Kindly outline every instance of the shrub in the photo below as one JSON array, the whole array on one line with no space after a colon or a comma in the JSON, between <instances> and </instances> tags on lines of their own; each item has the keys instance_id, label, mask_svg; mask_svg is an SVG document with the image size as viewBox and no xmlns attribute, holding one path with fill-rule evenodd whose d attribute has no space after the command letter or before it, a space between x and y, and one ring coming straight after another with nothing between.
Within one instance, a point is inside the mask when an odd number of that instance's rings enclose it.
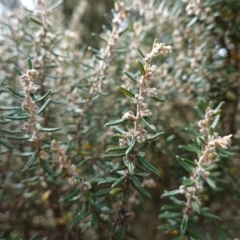
<instances>
[{"instance_id":1,"label":"shrub","mask_svg":"<svg viewBox=\"0 0 240 240\"><path fill-rule=\"evenodd\" d=\"M80 1L69 19L64 19L61 2L51 2L38 1L35 10L17 9L2 20L0 85L1 117L0 121L1 183L0 197L1 203L0 233L1 239L202 239L232 239L239 235L236 206L239 202L238 159L238 122L239 70L238 55L239 19L238 15L239 3L235 1L198 1L192 0L188 2L160 0L150 1L135 0L130 2L114 1L114 9L109 14L111 25L102 26L102 32L93 34L98 42L95 47L89 47L83 30L91 31L91 23L82 21L85 8L91 16L89 1Z\"/></svg>"}]
</instances>

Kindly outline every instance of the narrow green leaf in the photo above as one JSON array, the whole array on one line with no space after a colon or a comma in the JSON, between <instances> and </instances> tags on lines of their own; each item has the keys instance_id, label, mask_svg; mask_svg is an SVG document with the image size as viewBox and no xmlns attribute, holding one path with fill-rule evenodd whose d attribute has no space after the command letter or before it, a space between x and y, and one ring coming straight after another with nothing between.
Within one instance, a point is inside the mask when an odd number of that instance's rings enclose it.
<instances>
[{"instance_id":1,"label":"narrow green leaf","mask_svg":"<svg viewBox=\"0 0 240 240\"><path fill-rule=\"evenodd\" d=\"M135 82L136 84L137 80L134 76L127 72L124 72L125 75L134 82Z\"/></svg>"},{"instance_id":2,"label":"narrow green leaf","mask_svg":"<svg viewBox=\"0 0 240 240\"><path fill-rule=\"evenodd\" d=\"M152 173L156 174L157 176L161 176L160 175L156 167L153 166L150 162L146 161L143 157L139 156L137 156L137 158L140 164L146 169Z\"/></svg>"},{"instance_id":3,"label":"narrow green leaf","mask_svg":"<svg viewBox=\"0 0 240 240\"><path fill-rule=\"evenodd\" d=\"M148 117L142 117L143 121L145 122L147 126L155 132L158 130L156 128Z\"/></svg>"},{"instance_id":4,"label":"narrow green leaf","mask_svg":"<svg viewBox=\"0 0 240 240\"><path fill-rule=\"evenodd\" d=\"M185 181L184 180L183 184L185 187L189 187L195 185L195 181L189 179Z\"/></svg>"},{"instance_id":5,"label":"narrow green leaf","mask_svg":"<svg viewBox=\"0 0 240 240\"><path fill-rule=\"evenodd\" d=\"M205 110L207 109L207 105L203 99L199 99L201 100L199 101L202 108Z\"/></svg>"},{"instance_id":6,"label":"narrow green leaf","mask_svg":"<svg viewBox=\"0 0 240 240\"><path fill-rule=\"evenodd\" d=\"M28 69L31 70L33 69L33 65L30 57L27 58L28 62Z\"/></svg>"},{"instance_id":7,"label":"narrow green leaf","mask_svg":"<svg viewBox=\"0 0 240 240\"><path fill-rule=\"evenodd\" d=\"M87 193L86 195L85 193L85 197L87 201L94 205L94 200L91 194L90 193Z\"/></svg>"},{"instance_id":8,"label":"narrow green leaf","mask_svg":"<svg viewBox=\"0 0 240 240\"><path fill-rule=\"evenodd\" d=\"M141 186L141 184L136 176L132 175L130 181L131 185L141 194L150 199L151 197L150 193L145 189Z\"/></svg>"},{"instance_id":9,"label":"narrow green leaf","mask_svg":"<svg viewBox=\"0 0 240 240\"><path fill-rule=\"evenodd\" d=\"M185 128L184 130L197 137L203 136L200 134L200 133L191 128Z\"/></svg>"},{"instance_id":10,"label":"narrow green leaf","mask_svg":"<svg viewBox=\"0 0 240 240\"><path fill-rule=\"evenodd\" d=\"M26 164L24 168L24 170L26 170L33 166L35 163L37 159L39 152L40 151L35 151L32 155L28 162Z\"/></svg>"},{"instance_id":11,"label":"narrow green leaf","mask_svg":"<svg viewBox=\"0 0 240 240\"><path fill-rule=\"evenodd\" d=\"M146 73L144 68L141 62L139 61L137 61L138 66L142 76L145 76Z\"/></svg>"},{"instance_id":12,"label":"narrow green leaf","mask_svg":"<svg viewBox=\"0 0 240 240\"><path fill-rule=\"evenodd\" d=\"M147 142L143 143L143 145L142 145L138 148L138 152L142 152L145 151L150 144L150 142L145 141Z\"/></svg>"},{"instance_id":13,"label":"narrow green leaf","mask_svg":"<svg viewBox=\"0 0 240 240\"><path fill-rule=\"evenodd\" d=\"M198 137L199 140L206 146L207 146L207 143L200 137Z\"/></svg>"},{"instance_id":14,"label":"narrow green leaf","mask_svg":"<svg viewBox=\"0 0 240 240\"><path fill-rule=\"evenodd\" d=\"M219 220L220 220L220 217L206 211L202 210L201 211L200 209L199 214L204 216L208 218Z\"/></svg>"},{"instance_id":15,"label":"narrow green leaf","mask_svg":"<svg viewBox=\"0 0 240 240\"><path fill-rule=\"evenodd\" d=\"M220 110L222 106L225 102L223 102L219 103L219 105L215 108L215 112L216 111Z\"/></svg>"},{"instance_id":16,"label":"narrow green leaf","mask_svg":"<svg viewBox=\"0 0 240 240\"><path fill-rule=\"evenodd\" d=\"M124 151L125 152L128 148L127 144L126 146L117 147L113 147L106 150L106 152L120 152Z\"/></svg>"},{"instance_id":17,"label":"narrow green leaf","mask_svg":"<svg viewBox=\"0 0 240 240\"><path fill-rule=\"evenodd\" d=\"M92 224L97 227L98 227L99 223L98 217L96 213L94 212L92 212Z\"/></svg>"},{"instance_id":18,"label":"narrow green leaf","mask_svg":"<svg viewBox=\"0 0 240 240\"><path fill-rule=\"evenodd\" d=\"M111 126L118 125L127 121L126 119L117 119L119 120L114 120L109 122L104 125L106 127L107 126Z\"/></svg>"},{"instance_id":19,"label":"narrow green leaf","mask_svg":"<svg viewBox=\"0 0 240 240\"><path fill-rule=\"evenodd\" d=\"M41 159L42 166L44 171L48 173L49 175L53 175L54 173L53 169L50 167L49 161L45 159Z\"/></svg>"},{"instance_id":20,"label":"narrow green leaf","mask_svg":"<svg viewBox=\"0 0 240 240\"><path fill-rule=\"evenodd\" d=\"M166 102L166 100L157 96L153 96L155 97L150 97L154 100L160 102Z\"/></svg>"},{"instance_id":21,"label":"narrow green leaf","mask_svg":"<svg viewBox=\"0 0 240 240\"><path fill-rule=\"evenodd\" d=\"M18 75L20 76L24 75L23 74L18 68L14 66L13 68Z\"/></svg>"},{"instance_id":22,"label":"narrow green leaf","mask_svg":"<svg viewBox=\"0 0 240 240\"><path fill-rule=\"evenodd\" d=\"M9 149L14 149L15 147L15 146L1 139L0 140L0 144L1 144L5 147Z\"/></svg>"},{"instance_id":23,"label":"narrow green leaf","mask_svg":"<svg viewBox=\"0 0 240 240\"><path fill-rule=\"evenodd\" d=\"M48 99L42 106L38 111L37 114L40 115L47 107L51 101L51 99Z\"/></svg>"},{"instance_id":24,"label":"narrow green leaf","mask_svg":"<svg viewBox=\"0 0 240 240\"><path fill-rule=\"evenodd\" d=\"M139 48L137 48L138 51L142 58L145 58L145 56Z\"/></svg>"},{"instance_id":25,"label":"narrow green leaf","mask_svg":"<svg viewBox=\"0 0 240 240\"><path fill-rule=\"evenodd\" d=\"M161 214L160 213L159 218L164 219L168 219L177 218L182 216L182 214L178 212L165 212Z\"/></svg>"},{"instance_id":26,"label":"narrow green leaf","mask_svg":"<svg viewBox=\"0 0 240 240\"><path fill-rule=\"evenodd\" d=\"M111 185L111 188L114 188L120 185L126 180L127 176L126 177L125 175L121 177L115 182Z\"/></svg>"},{"instance_id":27,"label":"narrow green leaf","mask_svg":"<svg viewBox=\"0 0 240 240\"><path fill-rule=\"evenodd\" d=\"M177 190L173 190L168 192L166 192L160 196L162 197L160 198L167 197L168 197L180 194L180 190L178 188Z\"/></svg>"},{"instance_id":28,"label":"narrow green leaf","mask_svg":"<svg viewBox=\"0 0 240 240\"><path fill-rule=\"evenodd\" d=\"M179 148L192 152L197 153L198 152L198 148L194 145L190 144L192 145L179 145Z\"/></svg>"},{"instance_id":29,"label":"narrow green leaf","mask_svg":"<svg viewBox=\"0 0 240 240\"><path fill-rule=\"evenodd\" d=\"M63 0L60 0L50 6L48 9L50 11L52 11L59 7L63 2Z\"/></svg>"},{"instance_id":30,"label":"narrow green leaf","mask_svg":"<svg viewBox=\"0 0 240 240\"><path fill-rule=\"evenodd\" d=\"M117 154L112 154L104 155L103 154L102 159L109 160L116 158L123 157L127 154L124 153L121 153Z\"/></svg>"},{"instance_id":31,"label":"narrow green leaf","mask_svg":"<svg viewBox=\"0 0 240 240\"><path fill-rule=\"evenodd\" d=\"M193 221L189 220L188 224L192 230L194 234L198 240L205 240L205 238L200 231L196 225Z\"/></svg>"},{"instance_id":32,"label":"narrow green leaf","mask_svg":"<svg viewBox=\"0 0 240 240\"><path fill-rule=\"evenodd\" d=\"M74 218L71 224L70 223L70 227L72 227L76 224L82 220L87 216L88 210L88 204L86 201L83 205L82 209Z\"/></svg>"},{"instance_id":33,"label":"narrow green leaf","mask_svg":"<svg viewBox=\"0 0 240 240\"><path fill-rule=\"evenodd\" d=\"M120 166L122 167L118 167L111 170L110 173L111 173L124 170L128 168L125 166Z\"/></svg>"},{"instance_id":34,"label":"narrow green leaf","mask_svg":"<svg viewBox=\"0 0 240 240\"><path fill-rule=\"evenodd\" d=\"M195 210L198 214L200 210L200 206L199 203L195 200L193 199L191 203L192 203L192 206L194 210Z\"/></svg>"},{"instance_id":35,"label":"narrow green leaf","mask_svg":"<svg viewBox=\"0 0 240 240\"><path fill-rule=\"evenodd\" d=\"M48 97L49 95L53 90L54 89L50 89L45 95L35 101L36 103L41 101Z\"/></svg>"},{"instance_id":36,"label":"narrow green leaf","mask_svg":"<svg viewBox=\"0 0 240 240\"><path fill-rule=\"evenodd\" d=\"M147 173L135 173L135 176L137 176L141 178L144 178L149 176L151 174Z\"/></svg>"},{"instance_id":37,"label":"narrow green leaf","mask_svg":"<svg viewBox=\"0 0 240 240\"><path fill-rule=\"evenodd\" d=\"M107 189L103 189L93 193L92 195L93 197L97 197L105 195L108 193L109 193L110 189L111 188L105 188Z\"/></svg>"},{"instance_id":38,"label":"narrow green leaf","mask_svg":"<svg viewBox=\"0 0 240 240\"><path fill-rule=\"evenodd\" d=\"M133 162L132 161L128 161L124 164L126 164L130 175L133 175L134 173L135 166Z\"/></svg>"},{"instance_id":39,"label":"narrow green leaf","mask_svg":"<svg viewBox=\"0 0 240 240\"><path fill-rule=\"evenodd\" d=\"M118 178L107 177L105 180L101 180L97 182L99 183L96 185L107 184L111 184L118 180Z\"/></svg>"},{"instance_id":40,"label":"narrow green leaf","mask_svg":"<svg viewBox=\"0 0 240 240\"><path fill-rule=\"evenodd\" d=\"M137 138L133 137L132 138L129 145L128 149L126 151L126 155L128 155L134 148L136 144L136 139Z\"/></svg>"},{"instance_id":41,"label":"narrow green leaf","mask_svg":"<svg viewBox=\"0 0 240 240\"><path fill-rule=\"evenodd\" d=\"M87 157L87 158L78 164L77 166L82 166L88 162L91 158L92 157Z\"/></svg>"},{"instance_id":42,"label":"narrow green leaf","mask_svg":"<svg viewBox=\"0 0 240 240\"><path fill-rule=\"evenodd\" d=\"M147 141L151 141L157 139L160 135L164 134L164 132L160 132L156 134L151 137L149 137L145 140Z\"/></svg>"},{"instance_id":43,"label":"narrow green leaf","mask_svg":"<svg viewBox=\"0 0 240 240\"><path fill-rule=\"evenodd\" d=\"M61 128L42 128L41 131L48 132L55 132L61 130Z\"/></svg>"},{"instance_id":44,"label":"narrow green leaf","mask_svg":"<svg viewBox=\"0 0 240 240\"><path fill-rule=\"evenodd\" d=\"M19 116L21 117L17 116L3 116L3 118L14 120L25 120L29 118L29 116Z\"/></svg>"},{"instance_id":45,"label":"narrow green leaf","mask_svg":"<svg viewBox=\"0 0 240 240\"><path fill-rule=\"evenodd\" d=\"M181 224L180 228L181 234L185 235L183 234L185 234L188 227L188 220L189 218L187 214L184 214Z\"/></svg>"},{"instance_id":46,"label":"narrow green leaf","mask_svg":"<svg viewBox=\"0 0 240 240\"><path fill-rule=\"evenodd\" d=\"M183 203L181 204L176 204L164 205L161 209L161 211L165 211L176 210L183 209L181 208L185 207L185 204Z\"/></svg>"},{"instance_id":47,"label":"narrow green leaf","mask_svg":"<svg viewBox=\"0 0 240 240\"><path fill-rule=\"evenodd\" d=\"M114 196L119 194L122 193L123 189L124 188L115 188L111 190L110 193L110 194Z\"/></svg>"},{"instance_id":48,"label":"narrow green leaf","mask_svg":"<svg viewBox=\"0 0 240 240\"><path fill-rule=\"evenodd\" d=\"M213 122L210 127L210 134L212 130L213 132L214 130L218 124L220 120L220 114L216 116Z\"/></svg>"},{"instance_id":49,"label":"narrow green leaf","mask_svg":"<svg viewBox=\"0 0 240 240\"><path fill-rule=\"evenodd\" d=\"M16 95L22 98L25 98L25 95L21 93L15 89L11 86L6 86L7 89Z\"/></svg>"},{"instance_id":50,"label":"narrow green leaf","mask_svg":"<svg viewBox=\"0 0 240 240\"><path fill-rule=\"evenodd\" d=\"M200 108L196 106L195 105L195 109L200 117L203 119L204 119L204 114Z\"/></svg>"},{"instance_id":51,"label":"narrow green leaf","mask_svg":"<svg viewBox=\"0 0 240 240\"><path fill-rule=\"evenodd\" d=\"M29 17L30 20L36 24L42 26L42 24L41 20L31 16L32 17Z\"/></svg>"},{"instance_id":52,"label":"narrow green leaf","mask_svg":"<svg viewBox=\"0 0 240 240\"><path fill-rule=\"evenodd\" d=\"M59 199L59 202L67 202L72 200L72 199L78 195L79 195L80 191L81 190L77 189L75 190L71 193L64 197Z\"/></svg>"},{"instance_id":53,"label":"narrow green leaf","mask_svg":"<svg viewBox=\"0 0 240 240\"><path fill-rule=\"evenodd\" d=\"M122 87L118 87L119 91L121 92L127 96L131 97L132 98L136 97L135 96L133 93L126 89Z\"/></svg>"}]
</instances>

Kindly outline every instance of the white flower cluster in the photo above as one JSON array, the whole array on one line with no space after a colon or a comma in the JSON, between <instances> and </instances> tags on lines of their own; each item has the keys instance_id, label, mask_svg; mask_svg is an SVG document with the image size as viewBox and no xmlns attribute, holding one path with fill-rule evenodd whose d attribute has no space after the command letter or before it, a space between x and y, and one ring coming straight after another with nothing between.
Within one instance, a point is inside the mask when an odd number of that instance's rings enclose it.
<instances>
[{"instance_id":1,"label":"white flower cluster","mask_svg":"<svg viewBox=\"0 0 240 240\"><path fill-rule=\"evenodd\" d=\"M25 97L22 103L22 110L28 113L30 118L29 118L28 122L24 122L23 129L27 131L32 133L32 140L35 141L39 140L40 137L39 132L42 129L41 124L43 124L44 120L44 118L37 116L37 112L39 109L34 100L32 100L31 96L29 95L34 93L37 91L37 87L33 82L32 80L36 80L38 77L38 71L34 69L30 70L28 70L26 74L24 74L20 77L20 81L24 92Z\"/></svg>"}]
</instances>

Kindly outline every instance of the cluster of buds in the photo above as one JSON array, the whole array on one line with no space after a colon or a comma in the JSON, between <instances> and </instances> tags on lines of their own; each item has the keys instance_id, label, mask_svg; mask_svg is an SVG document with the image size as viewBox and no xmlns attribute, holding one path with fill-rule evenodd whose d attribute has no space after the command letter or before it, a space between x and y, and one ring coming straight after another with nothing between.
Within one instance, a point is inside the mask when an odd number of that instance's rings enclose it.
<instances>
[{"instance_id":1,"label":"cluster of buds","mask_svg":"<svg viewBox=\"0 0 240 240\"><path fill-rule=\"evenodd\" d=\"M151 53L146 54L145 58L144 59L145 62L149 64L151 63L153 58L156 57L161 54L164 56L166 56L170 54L171 52L172 54L172 47L170 46L165 46L165 44L164 43L160 43L154 42L153 47Z\"/></svg>"},{"instance_id":2,"label":"cluster of buds","mask_svg":"<svg viewBox=\"0 0 240 240\"><path fill-rule=\"evenodd\" d=\"M193 212L192 203L193 200L197 201L200 206L201 202L201 198L199 196L203 191L203 182L210 176L210 172L206 170L206 166L212 165L213 161L219 156L216 151L216 147L220 147L226 150L230 146L231 142L231 135L221 137L216 133L210 134L209 129L210 129L210 125L214 120L217 112L207 107L205 114L205 118L197 123L200 128L200 131L207 141L202 150L201 156L195 161L197 165L193 171L190 179L194 184L188 187L183 185L181 185L179 189L181 194L185 194L187 200L186 204L186 208L184 208L184 212Z\"/></svg>"},{"instance_id":3,"label":"cluster of buds","mask_svg":"<svg viewBox=\"0 0 240 240\"><path fill-rule=\"evenodd\" d=\"M34 69L32 69L27 71L27 73L23 74L20 78L20 82L22 86L25 97L22 104L22 110L28 113L30 118L29 118L28 122L24 122L23 129L27 131L32 133L32 140L35 141L39 140L40 136L39 135L39 131L42 129L41 124L43 124L44 120L44 118L37 116L37 112L39 109L34 100L33 101L30 95L35 93L37 91L37 87L32 80L36 80L38 77L38 71Z\"/></svg>"},{"instance_id":4,"label":"cluster of buds","mask_svg":"<svg viewBox=\"0 0 240 240\"><path fill-rule=\"evenodd\" d=\"M186 8L186 11L188 15L193 15L191 14L198 15L201 13L201 0L189 0L189 2Z\"/></svg>"}]
</instances>

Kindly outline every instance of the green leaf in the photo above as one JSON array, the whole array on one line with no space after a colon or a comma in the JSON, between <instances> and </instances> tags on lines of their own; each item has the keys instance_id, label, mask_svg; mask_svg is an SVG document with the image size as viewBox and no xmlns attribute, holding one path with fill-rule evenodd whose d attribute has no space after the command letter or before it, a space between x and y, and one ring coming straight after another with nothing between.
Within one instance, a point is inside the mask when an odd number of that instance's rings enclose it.
<instances>
[{"instance_id":1,"label":"green leaf","mask_svg":"<svg viewBox=\"0 0 240 240\"><path fill-rule=\"evenodd\" d=\"M189 187L195 185L195 181L188 179L184 181L183 184L185 187Z\"/></svg>"},{"instance_id":2,"label":"green leaf","mask_svg":"<svg viewBox=\"0 0 240 240\"><path fill-rule=\"evenodd\" d=\"M125 152L128 148L127 144L126 146L114 147L107 149L106 152L120 152L124 151Z\"/></svg>"},{"instance_id":3,"label":"green leaf","mask_svg":"<svg viewBox=\"0 0 240 240\"><path fill-rule=\"evenodd\" d=\"M126 151L126 155L128 155L134 148L136 144L136 139L137 138L133 137L132 138L129 145L128 149Z\"/></svg>"},{"instance_id":4,"label":"green leaf","mask_svg":"<svg viewBox=\"0 0 240 240\"><path fill-rule=\"evenodd\" d=\"M182 235L183 233L183 236L186 232L188 225L188 220L189 218L187 214L184 214L181 224L180 229Z\"/></svg>"},{"instance_id":5,"label":"green leaf","mask_svg":"<svg viewBox=\"0 0 240 240\"><path fill-rule=\"evenodd\" d=\"M127 176L125 175L121 177L114 182L111 186L111 188L114 188L120 185L126 180Z\"/></svg>"},{"instance_id":6,"label":"green leaf","mask_svg":"<svg viewBox=\"0 0 240 240\"><path fill-rule=\"evenodd\" d=\"M137 61L138 66L141 74L143 76L147 75L146 74L145 70L141 62L139 61Z\"/></svg>"},{"instance_id":7,"label":"green leaf","mask_svg":"<svg viewBox=\"0 0 240 240\"><path fill-rule=\"evenodd\" d=\"M42 24L41 20L31 16L32 17L29 17L30 20L36 24L42 26Z\"/></svg>"},{"instance_id":8,"label":"green leaf","mask_svg":"<svg viewBox=\"0 0 240 240\"><path fill-rule=\"evenodd\" d=\"M70 223L70 227L72 227L76 224L82 220L87 216L88 210L88 204L86 201L83 205L82 209L74 218L71 224Z\"/></svg>"},{"instance_id":9,"label":"green leaf","mask_svg":"<svg viewBox=\"0 0 240 240\"><path fill-rule=\"evenodd\" d=\"M200 210L200 206L199 203L195 200L193 199L191 203L192 203L192 206L194 210L195 210L198 214Z\"/></svg>"},{"instance_id":10,"label":"green leaf","mask_svg":"<svg viewBox=\"0 0 240 240\"><path fill-rule=\"evenodd\" d=\"M200 209L199 214L211 219L221 220L219 219L221 218L217 216L206 211L202 210L201 211Z\"/></svg>"},{"instance_id":11,"label":"green leaf","mask_svg":"<svg viewBox=\"0 0 240 240\"><path fill-rule=\"evenodd\" d=\"M141 194L150 199L151 197L150 193L145 189L142 187L140 182L137 177L136 177L133 175L132 174L130 181L131 185Z\"/></svg>"},{"instance_id":12,"label":"green leaf","mask_svg":"<svg viewBox=\"0 0 240 240\"><path fill-rule=\"evenodd\" d=\"M20 76L24 75L23 74L18 68L14 66L13 68L18 75Z\"/></svg>"},{"instance_id":13,"label":"green leaf","mask_svg":"<svg viewBox=\"0 0 240 240\"><path fill-rule=\"evenodd\" d=\"M70 201L75 197L78 195L79 195L80 191L81 190L77 189L75 190L71 193L68 195L64 197L59 199L59 202L66 202Z\"/></svg>"},{"instance_id":14,"label":"green leaf","mask_svg":"<svg viewBox=\"0 0 240 240\"><path fill-rule=\"evenodd\" d=\"M16 149L14 148L16 147L11 144L1 139L0 140L0 144L1 144L5 147L9 149Z\"/></svg>"},{"instance_id":15,"label":"green leaf","mask_svg":"<svg viewBox=\"0 0 240 240\"><path fill-rule=\"evenodd\" d=\"M38 150L34 152L29 160L25 166L23 170L27 170L28 169L34 165L37 159L39 152Z\"/></svg>"},{"instance_id":16,"label":"green leaf","mask_svg":"<svg viewBox=\"0 0 240 240\"><path fill-rule=\"evenodd\" d=\"M110 171L110 173L111 173L124 170L128 167L125 166L122 166L115 168Z\"/></svg>"},{"instance_id":17,"label":"green leaf","mask_svg":"<svg viewBox=\"0 0 240 240\"><path fill-rule=\"evenodd\" d=\"M178 160L178 162L184 169L190 173L191 173L196 166L197 166L196 163L190 160L183 158L182 158L178 156L176 156Z\"/></svg>"},{"instance_id":18,"label":"green leaf","mask_svg":"<svg viewBox=\"0 0 240 240\"><path fill-rule=\"evenodd\" d=\"M111 184L118 180L118 178L107 177L106 179L98 181L98 184L96 185L107 184Z\"/></svg>"},{"instance_id":19,"label":"green leaf","mask_svg":"<svg viewBox=\"0 0 240 240\"><path fill-rule=\"evenodd\" d=\"M92 212L92 224L97 227L98 227L99 223L97 214L94 212Z\"/></svg>"},{"instance_id":20,"label":"green leaf","mask_svg":"<svg viewBox=\"0 0 240 240\"><path fill-rule=\"evenodd\" d=\"M104 155L103 154L102 159L109 160L116 158L124 157L126 154L124 153L121 153L117 154L110 154Z\"/></svg>"},{"instance_id":21,"label":"green leaf","mask_svg":"<svg viewBox=\"0 0 240 240\"><path fill-rule=\"evenodd\" d=\"M21 93L15 89L11 86L6 86L7 89L16 95L22 98L25 98L25 95Z\"/></svg>"},{"instance_id":22,"label":"green leaf","mask_svg":"<svg viewBox=\"0 0 240 240\"><path fill-rule=\"evenodd\" d=\"M140 164L146 169L152 173L156 174L157 176L161 176L160 175L156 167L153 166L150 162L146 161L143 157L139 156L137 156L137 158Z\"/></svg>"},{"instance_id":23,"label":"green leaf","mask_svg":"<svg viewBox=\"0 0 240 240\"><path fill-rule=\"evenodd\" d=\"M150 97L154 100L160 102L166 102L166 100L162 98L155 96L154 97Z\"/></svg>"},{"instance_id":24,"label":"green leaf","mask_svg":"<svg viewBox=\"0 0 240 240\"><path fill-rule=\"evenodd\" d=\"M148 117L142 117L143 121L145 122L147 126L155 132L158 130L156 128Z\"/></svg>"},{"instance_id":25,"label":"green leaf","mask_svg":"<svg viewBox=\"0 0 240 240\"><path fill-rule=\"evenodd\" d=\"M50 12L54 10L58 7L63 3L63 0L60 0L50 6L48 9Z\"/></svg>"},{"instance_id":26,"label":"green leaf","mask_svg":"<svg viewBox=\"0 0 240 240\"><path fill-rule=\"evenodd\" d=\"M51 101L51 99L48 99L42 106L38 111L37 114L40 115L47 107Z\"/></svg>"},{"instance_id":27,"label":"green leaf","mask_svg":"<svg viewBox=\"0 0 240 240\"><path fill-rule=\"evenodd\" d=\"M145 58L145 56L139 48L137 48L138 51L142 58Z\"/></svg>"},{"instance_id":28,"label":"green leaf","mask_svg":"<svg viewBox=\"0 0 240 240\"><path fill-rule=\"evenodd\" d=\"M207 105L203 99L199 99L201 100L199 101L202 108L205 110L207 109Z\"/></svg>"},{"instance_id":29,"label":"green leaf","mask_svg":"<svg viewBox=\"0 0 240 240\"><path fill-rule=\"evenodd\" d=\"M42 166L43 170L49 174L49 175L53 175L54 173L53 169L50 167L49 161L45 159L41 159Z\"/></svg>"},{"instance_id":30,"label":"green leaf","mask_svg":"<svg viewBox=\"0 0 240 240\"><path fill-rule=\"evenodd\" d=\"M188 224L192 230L194 234L198 240L205 240L205 238L200 231L196 225L193 221L189 220Z\"/></svg>"},{"instance_id":31,"label":"green leaf","mask_svg":"<svg viewBox=\"0 0 240 240\"><path fill-rule=\"evenodd\" d=\"M181 209L186 205L183 203L181 204L176 204L164 205L161 209L161 211L178 210Z\"/></svg>"},{"instance_id":32,"label":"green leaf","mask_svg":"<svg viewBox=\"0 0 240 240\"><path fill-rule=\"evenodd\" d=\"M215 184L214 180L209 177L206 179L206 181L210 187L214 190L218 189L217 188L216 184Z\"/></svg>"},{"instance_id":33,"label":"green leaf","mask_svg":"<svg viewBox=\"0 0 240 240\"><path fill-rule=\"evenodd\" d=\"M35 101L36 103L41 101L48 97L48 96L53 90L54 89L50 89L45 95Z\"/></svg>"},{"instance_id":34,"label":"green leaf","mask_svg":"<svg viewBox=\"0 0 240 240\"><path fill-rule=\"evenodd\" d=\"M173 190L168 192L166 192L160 196L162 197L160 198L167 197L168 197L180 194L180 190L178 188L177 190Z\"/></svg>"},{"instance_id":35,"label":"green leaf","mask_svg":"<svg viewBox=\"0 0 240 240\"><path fill-rule=\"evenodd\" d=\"M199 148L197 146L190 144L192 145L188 144L190 145L179 145L179 149L180 148L191 152L198 153Z\"/></svg>"},{"instance_id":36,"label":"green leaf","mask_svg":"<svg viewBox=\"0 0 240 240\"><path fill-rule=\"evenodd\" d=\"M86 200L92 204L94 205L94 200L91 194L90 193L86 193L85 196Z\"/></svg>"},{"instance_id":37,"label":"green leaf","mask_svg":"<svg viewBox=\"0 0 240 240\"><path fill-rule=\"evenodd\" d=\"M160 135L164 134L164 132L160 132L156 134L151 137L149 137L145 140L147 141L151 141L157 139Z\"/></svg>"},{"instance_id":38,"label":"green leaf","mask_svg":"<svg viewBox=\"0 0 240 240\"><path fill-rule=\"evenodd\" d=\"M200 134L200 133L191 128L185 128L184 130L197 137L203 136Z\"/></svg>"},{"instance_id":39,"label":"green leaf","mask_svg":"<svg viewBox=\"0 0 240 240\"><path fill-rule=\"evenodd\" d=\"M164 219L168 219L177 218L182 216L182 214L178 212L165 212L161 214L160 213L159 218Z\"/></svg>"},{"instance_id":40,"label":"green leaf","mask_svg":"<svg viewBox=\"0 0 240 240\"><path fill-rule=\"evenodd\" d=\"M33 65L30 57L27 58L28 62L28 69L31 70L33 69Z\"/></svg>"},{"instance_id":41,"label":"green leaf","mask_svg":"<svg viewBox=\"0 0 240 240\"><path fill-rule=\"evenodd\" d=\"M214 131L214 130L218 124L220 119L220 115L217 115L214 120L210 127L210 132L213 131Z\"/></svg>"},{"instance_id":42,"label":"green leaf","mask_svg":"<svg viewBox=\"0 0 240 240\"><path fill-rule=\"evenodd\" d=\"M105 188L107 189L103 189L93 193L92 196L94 197L98 197L104 195L106 195L108 192L109 194L110 188Z\"/></svg>"},{"instance_id":43,"label":"green leaf","mask_svg":"<svg viewBox=\"0 0 240 240\"><path fill-rule=\"evenodd\" d=\"M114 196L119 194L122 193L123 189L124 188L115 188L111 190L110 193L110 194Z\"/></svg>"},{"instance_id":44,"label":"green leaf","mask_svg":"<svg viewBox=\"0 0 240 240\"><path fill-rule=\"evenodd\" d=\"M216 111L220 110L222 106L225 102L223 102L219 103L219 105L215 108L215 112Z\"/></svg>"},{"instance_id":45,"label":"green leaf","mask_svg":"<svg viewBox=\"0 0 240 240\"><path fill-rule=\"evenodd\" d=\"M82 166L88 162L91 158L92 157L88 157L85 159L76 166Z\"/></svg>"},{"instance_id":46,"label":"green leaf","mask_svg":"<svg viewBox=\"0 0 240 240\"><path fill-rule=\"evenodd\" d=\"M119 120L114 120L109 122L104 125L106 127L107 126L111 126L118 125L127 121L126 119L117 119Z\"/></svg>"},{"instance_id":47,"label":"green leaf","mask_svg":"<svg viewBox=\"0 0 240 240\"><path fill-rule=\"evenodd\" d=\"M42 128L41 131L48 132L55 132L61 130L61 128Z\"/></svg>"},{"instance_id":48,"label":"green leaf","mask_svg":"<svg viewBox=\"0 0 240 240\"><path fill-rule=\"evenodd\" d=\"M135 82L136 84L137 80L134 76L127 72L124 72L125 75L134 82Z\"/></svg>"},{"instance_id":49,"label":"green leaf","mask_svg":"<svg viewBox=\"0 0 240 240\"><path fill-rule=\"evenodd\" d=\"M200 117L203 119L204 119L204 113L203 112L199 107L195 106L195 109Z\"/></svg>"},{"instance_id":50,"label":"green leaf","mask_svg":"<svg viewBox=\"0 0 240 240\"><path fill-rule=\"evenodd\" d=\"M14 120L25 120L29 118L29 116L25 116L27 115L23 116L19 116L21 117L17 116L3 116L3 118Z\"/></svg>"},{"instance_id":51,"label":"green leaf","mask_svg":"<svg viewBox=\"0 0 240 240\"><path fill-rule=\"evenodd\" d=\"M119 91L121 92L127 96L131 97L132 98L136 97L135 96L133 93L126 89L122 87L118 87Z\"/></svg>"},{"instance_id":52,"label":"green leaf","mask_svg":"<svg viewBox=\"0 0 240 240\"><path fill-rule=\"evenodd\" d=\"M142 145L138 148L138 152L142 152L146 150L146 149L150 144L150 142L145 141L147 142L143 143L143 145Z\"/></svg>"}]
</instances>

